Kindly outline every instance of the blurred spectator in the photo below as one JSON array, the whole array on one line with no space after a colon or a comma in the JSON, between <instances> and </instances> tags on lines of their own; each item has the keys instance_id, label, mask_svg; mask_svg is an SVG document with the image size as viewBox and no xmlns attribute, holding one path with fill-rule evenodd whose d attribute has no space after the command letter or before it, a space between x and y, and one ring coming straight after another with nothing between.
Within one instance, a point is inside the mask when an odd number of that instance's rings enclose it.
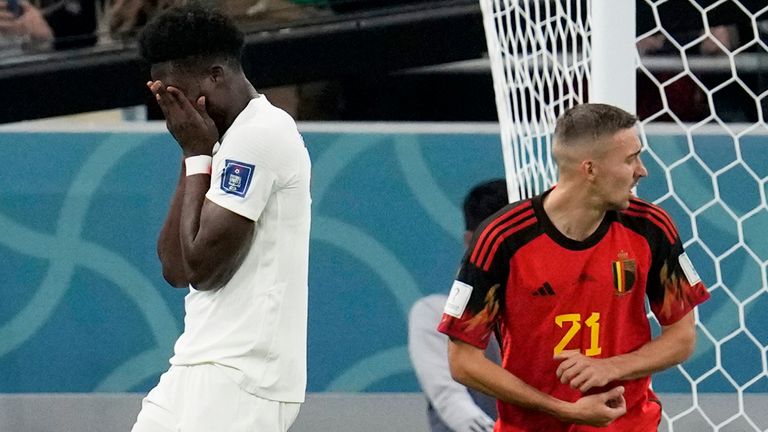
<instances>
[{"instance_id":1,"label":"blurred spectator","mask_svg":"<svg viewBox=\"0 0 768 432\"><path fill-rule=\"evenodd\" d=\"M456 382L451 376L448 360L448 337L437 331L448 296L444 294L434 294L422 298L415 302L410 311L408 325L408 350L415 373L428 402L427 413L431 432L489 432L493 430L496 415L496 401L490 397ZM505 179L496 179L479 184L472 188L465 198L463 205L465 228L463 239L465 248L470 244L474 232L482 222L508 204L508 195ZM498 343L495 337L491 337L485 356L498 364L500 360L500 352Z\"/></svg>"},{"instance_id":2,"label":"blurred spectator","mask_svg":"<svg viewBox=\"0 0 768 432\"><path fill-rule=\"evenodd\" d=\"M109 9L107 20L109 33L112 38L118 40L122 40L131 39L135 37L140 29L144 26L151 17L164 10L175 6L179 6L188 3L184 0L113 0L113 3Z\"/></svg>"},{"instance_id":3,"label":"blurred spectator","mask_svg":"<svg viewBox=\"0 0 768 432\"><path fill-rule=\"evenodd\" d=\"M638 114L641 119L654 115L665 108L679 120L685 122L692 122L702 120L710 114L706 91L689 75L682 76L662 88L657 87L650 79L641 75L638 81ZM708 33L708 37L695 47L682 52L660 32L638 41L637 48L640 55L682 55L723 56L738 46L738 30L732 25L711 26ZM738 96L726 90L721 90L716 101L717 112L721 119L727 121L738 121L743 120L741 101ZM711 72L693 71L693 75L708 88L714 88L722 79L719 73ZM679 45L685 45L701 36L701 31L695 32L678 32L673 36ZM663 83L679 75L679 71L664 71L652 74L659 82ZM655 120L670 121L671 117L666 114ZM663 90L666 100L666 106L660 94Z\"/></svg>"},{"instance_id":4,"label":"blurred spectator","mask_svg":"<svg viewBox=\"0 0 768 432\"><path fill-rule=\"evenodd\" d=\"M222 12L231 17L246 31L257 31L261 29L281 27L289 27L297 23L329 15L331 13L327 7L327 0L219 0ZM323 82L311 82L298 85L289 85L266 88L260 88L259 91L265 94L270 102L284 110L297 120L326 120L334 118L339 90L333 83Z\"/></svg>"},{"instance_id":5,"label":"blurred spectator","mask_svg":"<svg viewBox=\"0 0 768 432\"><path fill-rule=\"evenodd\" d=\"M257 26L264 27L291 24L304 19L323 15L325 0L199 0L195 1L185 0L115 0L109 11L108 24L110 35L116 39L133 38L152 16L168 8L193 2L218 9L226 15L234 19L238 25L246 30L254 30Z\"/></svg>"},{"instance_id":6,"label":"blurred spectator","mask_svg":"<svg viewBox=\"0 0 768 432\"><path fill-rule=\"evenodd\" d=\"M220 0L219 2L222 12L232 17L242 26L247 28L260 26L266 27L289 24L308 19L328 14L325 0Z\"/></svg>"},{"instance_id":7,"label":"blurred spectator","mask_svg":"<svg viewBox=\"0 0 768 432\"><path fill-rule=\"evenodd\" d=\"M7 11L7 4L4 0L0 0L0 38L4 39L7 47L21 48L26 51L47 49L52 47L58 50L91 46L97 42L97 31L96 0L55 0L39 1L33 4L25 0L20 1L21 15L17 17Z\"/></svg>"},{"instance_id":8,"label":"blurred spectator","mask_svg":"<svg viewBox=\"0 0 768 432\"><path fill-rule=\"evenodd\" d=\"M25 1L20 3L21 13L18 17L9 10L7 2L0 0L0 50L6 50L24 47L26 49L43 49L49 47L54 37L53 31L46 21L41 12L38 8Z\"/></svg>"}]
</instances>

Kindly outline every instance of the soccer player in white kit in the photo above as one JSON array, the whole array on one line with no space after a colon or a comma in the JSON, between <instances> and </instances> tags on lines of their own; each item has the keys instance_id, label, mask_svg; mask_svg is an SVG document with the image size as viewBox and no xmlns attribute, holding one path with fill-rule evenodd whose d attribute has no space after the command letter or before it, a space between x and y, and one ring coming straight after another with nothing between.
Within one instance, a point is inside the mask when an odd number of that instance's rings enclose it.
<instances>
[{"instance_id":1,"label":"soccer player in white kit","mask_svg":"<svg viewBox=\"0 0 768 432\"><path fill-rule=\"evenodd\" d=\"M148 23L140 37L140 53L151 65L152 81L147 83L165 115L168 128L182 149L184 158L179 181L157 244L165 278L172 286L189 288L185 301L184 331L176 343L170 367L144 401L132 432L286 431L294 421L305 396L308 253L310 217L310 159L293 119L257 93L245 76L239 59L244 37L226 16L195 6L169 9Z\"/></svg>"}]
</instances>

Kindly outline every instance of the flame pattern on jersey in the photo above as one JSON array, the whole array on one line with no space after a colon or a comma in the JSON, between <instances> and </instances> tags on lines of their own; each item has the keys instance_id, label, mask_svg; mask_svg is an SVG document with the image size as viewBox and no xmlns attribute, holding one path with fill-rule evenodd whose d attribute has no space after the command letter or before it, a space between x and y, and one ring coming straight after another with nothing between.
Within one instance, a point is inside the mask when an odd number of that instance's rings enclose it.
<instances>
[{"instance_id":1,"label":"flame pattern on jersey","mask_svg":"<svg viewBox=\"0 0 768 432\"><path fill-rule=\"evenodd\" d=\"M501 284L496 284L491 287L485 295L483 304L479 312L471 311L475 315L471 318L463 323L464 329L467 331L472 331L478 328L488 328L495 320L500 308L499 299L496 294Z\"/></svg>"},{"instance_id":2,"label":"flame pattern on jersey","mask_svg":"<svg viewBox=\"0 0 768 432\"><path fill-rule=\"evenodd\" d=\"M662 324L667 323L672 323L677 321L695 306L700 303L702 298L708 295L702 283L698 283L692 286L688 281L678 263L676 259L669 259L663 265L660 271L660 279L665 292L661 308L659 308L657 317Z\"/></svg>"}]
</instances>

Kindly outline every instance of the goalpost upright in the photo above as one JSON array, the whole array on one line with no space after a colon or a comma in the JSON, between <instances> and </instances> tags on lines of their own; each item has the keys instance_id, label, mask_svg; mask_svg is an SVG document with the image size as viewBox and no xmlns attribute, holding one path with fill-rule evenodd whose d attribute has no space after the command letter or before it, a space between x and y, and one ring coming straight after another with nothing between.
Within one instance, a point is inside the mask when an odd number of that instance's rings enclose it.
<instances>
[{"instance_id":1,"label":"goalpost upright","mask_svg":"<svg viewBox=\"0 0 768 432\"><path fill-rule=\"evenodd\" d=\"M636 100L636 69L635 65L636 51L635 45L636 11L635 0L592 0L591 13L591 50L592 54L589 102L595 102L606 103L617 106L633 114L637 113Z\"/></svg>"}]
</instances>

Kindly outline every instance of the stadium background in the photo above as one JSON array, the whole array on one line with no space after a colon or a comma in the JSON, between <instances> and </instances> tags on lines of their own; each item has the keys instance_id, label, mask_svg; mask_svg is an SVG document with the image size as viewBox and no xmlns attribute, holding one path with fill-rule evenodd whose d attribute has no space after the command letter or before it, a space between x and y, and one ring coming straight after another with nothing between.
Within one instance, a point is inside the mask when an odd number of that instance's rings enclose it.
<instances>
[{"instance_id":1,"label":"stadium background","mask_svg":"<svg viewBox=\"0 0 768 432\"><path fill-rule=\"evenodd\" d=\"M134 419L140 393L149 389L164 369L182 324L182 292L168 287L161 278L153 244L177 176L179 152L162 125L83 128L64 126L11 125L0 129L4 166L0 173L0 285L4 294L0 312L0 431L77 430L61 425L88 424L103 432ZM489 125L301 125L314 163L309 326L309 402L297 424L297 430L340 430L321 426L323 418L338 417L336 424L356 418L349 430L360 430L382 412L395 413L381 418L382 430L417 430L424 407L406 352L406 315L411 303L421 295L447 290L461 254L461 199L472 184L503 175L497 128ZM248 36L247 58L270 58L270 68L246 61L249 73L260 86L334 78L348 82L347 109L340 120L495 120L490 76L480 60L456 68L412 69L423 66L480 57L485 47L475 2L448 1L436 8L426 5L404 7L391 13L367 13L331 23L310 23L291 32L268 31ZM0 121L5 122L143 103L146 70L139 66L133 46L123 46L34 56L18 61L0 61L0 93L6 102L0 105ZM764 348L768 343L768 296L765 292L742 312L759 346L742 334L723 345L723 368L739 385L765 371ZM737 251L726 262L722 279L740 301L760 290L761 268L745 253ZM720 290L701 309L701 318L718 339L740 327L738 305ZM711 181L697 161L688 161L671 173L677 189L688 192L680 198L692 204L707 202L714 194ZM730 216L715 207L699 216L706 229L698 233L719 253L734 245L739 234ZM752 178L737 168L721 179L730 208L745 212L761 202ZM735 158L732 137L714 135L696 141L702 163L715 171ZM658 131L650 142L668 164L687 155L685 137L674 131ZM764 238L768 216L760 211L745 224L744 241L765 261L768 251ZM696 353L684 368L694 379L715 367L715 345L699 337ZM768 176L768 161L757 137L741 141L741 157L760 177ZM646 158L652 176L641 184L639 194L649 200L662 196L668 187L658 166ZM690 392L689 380L675 369L658 376L657 390L670 394ZM688 251L706 283L716 280L712 263L702 250ZM698 390L726 394L735 390L720 371L708 378ZM663 204L676 218L683 238L691 238L689 218L672 199ZM716 400L725 417L740 410L732 400ZM748 392L768 393L768 380L763 376ZM124 411L111 411L106 404L117 393ZM75 402L90 395L100 399L79 405Z\"/></svg>"},{"instance_id":2,"label":"stadium background","mask_svg":"<svg viewBox=\"0 0 768 432\"><path fill-rule=\"evenodd\" d=\"M26 126L8 127L0 135L6 168L0 174L4 189L0 199L0 271L5 299L0 305L0 393L19 394L147 392L165 369L174 341L182 327L184 291L168 287L162 279L153 246L178 172L179 151L160 123L134 130L89 132L23 131ZM410 393L420 391L407 356L407 310L420 295L447 290L461 254L461 198L474 183L503 175L495 125L378 125L349 127L307 124L302 129L313 160L313 225L311 248L309 339L309 391L313 393ZM738 337L724 345L723 366L740 384L761 372L761 350L745 337ZM719 290L701 309L702 319L718 338L739 327L735 304ZM758 290L759 268L745 254L735 254L723 277L737 297L744 298ZM726 249L734 243L735 229L727 214L705 213L708 244ZM690 163L677 172L675 182L691 192L687 200L706 200L712 192L708 177ZM727 137L714 135L699 142L701 158L715 168L733 158ZM663 134L650 136L650 145L669 162L685 154L685 137ZM714 367L714 345L700 337L695 356L684 367L695 378ZM744 312L757 340L768 342L768 316L750 311L768 308L768 295L764 294ZM653 160L646 160L651 176L640 184L639 194L650 200L665 193L667 185ZM689 393L691 384L674 369L659 376L655 389L665 393ZM760 136L742 147L744 160L757 172L768 176L768 162L760 150ZM761 238L768 222L763 215L747 225L746 240L765 258L768 250ZM758 199L737 172L728 188L747 210ZM705 254L694 248L689 251L705 282L712 284L716 277ZM712 392L734 391L721 374L715 374L698 390ZM674 202L666 206L675 216L684 239L691 235L685 214L676 214ZM764 379L752 387L753 392L768 392Z\"/></svg>"}]
</instances>

